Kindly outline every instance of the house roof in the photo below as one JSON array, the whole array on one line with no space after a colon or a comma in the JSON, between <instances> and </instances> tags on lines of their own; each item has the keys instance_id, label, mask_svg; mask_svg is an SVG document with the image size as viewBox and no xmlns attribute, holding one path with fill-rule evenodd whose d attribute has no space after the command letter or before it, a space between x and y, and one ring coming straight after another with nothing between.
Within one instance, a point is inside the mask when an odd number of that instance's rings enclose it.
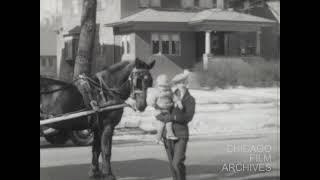
<instances>
[{"instance_id":1,"label":"house roof","mask_svg":"<svg viewBox=\"0 0 320 180\"><path fill-rule=\"evenodd\" d=\"M190 23L205 21L215 21L240 22L244 22L263 23L274 23L274 21L272 20L248 14L241 13L231 10L230 10L210 9L209 10L205 10L196 14L190 21Z\"/></svg>"},{"instance_id":2,"label":"house roof","mask_svg":"<svg viewBox=\"0 0 320 180\"><path fill-rule=\"evenodd\" d=\"M269 1L271 2L267 2L267 4L269 7L269 8L277 20L279 24L280 22L280 1Z\"/></svg>"},{"instance_id":3,"label":"house roof","mask_svg":"<svg viewBox=\"0 0 320 180\"><path fill-rule=\"evenodd\" d=\"M130 23L147 22L165 22L180 23L178 22L185 23L194 23L198 22L207 21L236 22L242 22L265 23L274 23L274 21L268 19L255 16L247 14L239 13L234 11L214 9L206 10L199 12L174 11L168 11L151 9L147 9L140 12L122 19L118 21L106 24L109 27L118 26Z\"/></svg>"},{"instance_id":4,"label":"house roof","mask_svg":"<svg viewBox=\"0 0 320 180\"><path fill-rule=\"evenodd\" d=\"M147 9L140 12L122 19L119 21L107 24L107 26L114 26L131 22L182 22L186 23L197 13L193 12L175 11L166 11L151 9Z\"/></svg>"}]
</instances>

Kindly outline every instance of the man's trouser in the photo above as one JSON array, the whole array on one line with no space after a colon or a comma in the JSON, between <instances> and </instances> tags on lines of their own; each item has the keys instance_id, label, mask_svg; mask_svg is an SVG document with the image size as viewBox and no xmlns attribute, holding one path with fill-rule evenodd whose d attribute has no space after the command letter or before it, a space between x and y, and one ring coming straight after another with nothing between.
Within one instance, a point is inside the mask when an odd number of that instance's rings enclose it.
<instances>
[{"instance_id":1,"label":"man's trouser","mask_svg":"<svg viewBox=\"0 0 320 180\"><path fill-rule=\"evenodd\" d=\"M170 169L172 173L173 180L186 180L186 168L184 162L186 158L186 152L188 140L187 138L180 138L177 140L169 140L164 138L164 146L167 153L168 158L169 162Z\"/></svg>"}]
</instances>

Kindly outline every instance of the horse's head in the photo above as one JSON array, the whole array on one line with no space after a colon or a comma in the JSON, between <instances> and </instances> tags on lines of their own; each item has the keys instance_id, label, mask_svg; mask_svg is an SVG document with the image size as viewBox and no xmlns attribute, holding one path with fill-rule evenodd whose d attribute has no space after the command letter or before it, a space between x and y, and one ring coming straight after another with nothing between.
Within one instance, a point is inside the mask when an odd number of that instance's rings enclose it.
<instances>
[{"instance_id":1,"label":"horse's head","mask_svg":"<svg viewBox=\"0 0 320 180\"><path fill-rule=\"evenodd\" d=\"M149 87L152 87L153 83L153 79L150 73L150 70L154 67L155 63L155 61L153 60L149 62L145 62L138 59L136 59L135 62L135 66L131 73L130 77L131 87L131 98L135 99L136 101L136 107L140 112L144 111L147 106L146 97L147 99L147 91Z\"/></svg>"}]
</instances>

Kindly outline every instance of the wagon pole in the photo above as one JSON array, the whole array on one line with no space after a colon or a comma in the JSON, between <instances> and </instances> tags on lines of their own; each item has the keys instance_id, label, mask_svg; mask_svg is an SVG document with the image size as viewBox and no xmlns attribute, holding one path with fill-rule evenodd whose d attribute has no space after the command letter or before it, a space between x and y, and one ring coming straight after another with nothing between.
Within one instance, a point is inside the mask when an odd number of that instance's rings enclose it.
<instances>
[{"instance_id":1,"label":"wagon pole","mask_svg":"<svg viewBox=\"0 0 320 180\"><path fill-rule=\"evenodd\" d=\"M49 124L65 121L78 118L88 116L97 113L96 111L92 110L85 110L87 111L83 111L76 113L72 113L63 115L58 117L42 120L40 122L40 126L43 126ZM120 104L116 105L108 106L100 108L99 112L107 111L116 109L120 109L129 106L126 104Z\"/></svg>"}]
</instances>

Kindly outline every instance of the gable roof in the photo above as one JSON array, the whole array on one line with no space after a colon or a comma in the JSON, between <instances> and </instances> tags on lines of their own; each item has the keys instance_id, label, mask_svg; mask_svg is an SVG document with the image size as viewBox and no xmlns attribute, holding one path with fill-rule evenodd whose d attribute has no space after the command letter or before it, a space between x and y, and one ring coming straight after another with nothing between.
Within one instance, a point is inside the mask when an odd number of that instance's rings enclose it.
<instances>
[{"instance_id":1,"label":"gable roof","mask_svg":"<svg viewBox=\"0 0 320 180\"><path fill-rule=\"evenodd\" d=\"M269 8L277 20L279 24L280 22L280 1L270 1L268 2L267 3L267 4Z\"/></svg>"}]
</instances>

